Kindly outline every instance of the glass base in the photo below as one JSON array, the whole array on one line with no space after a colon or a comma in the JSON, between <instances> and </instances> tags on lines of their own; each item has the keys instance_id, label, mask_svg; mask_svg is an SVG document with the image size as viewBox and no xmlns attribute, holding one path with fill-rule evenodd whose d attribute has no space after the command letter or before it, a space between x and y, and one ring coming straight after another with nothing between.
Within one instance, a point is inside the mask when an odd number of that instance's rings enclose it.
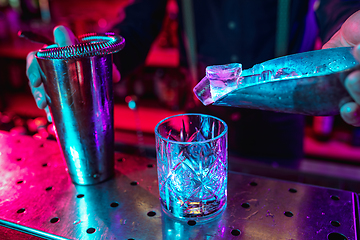
<instances>
[{"instance_id":1,"label":"glass base","mask_svg":"<svg viewBox=\"0 0 360 240\"><path fill-rule=\"evenodd\" d=\"M163 206L161 199L160 198L162 210L166 215L172 219L177 220L183 222L187 222L190 220L196 221L196 223L203 223L208 222L215 219L219 218L224 210L225 210L227 205L227 201L225 201L222 207L210 214L204 216L188 217L177 217L175 216Z\"/></svg>"}]
</instances>

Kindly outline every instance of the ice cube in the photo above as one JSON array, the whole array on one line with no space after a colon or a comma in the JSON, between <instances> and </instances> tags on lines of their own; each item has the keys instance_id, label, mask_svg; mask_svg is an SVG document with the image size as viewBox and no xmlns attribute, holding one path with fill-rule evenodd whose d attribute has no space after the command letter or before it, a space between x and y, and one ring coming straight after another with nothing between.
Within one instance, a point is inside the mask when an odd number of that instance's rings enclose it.
<instances>
[{"instance_id":1,"label":"ice cube","mask_svg":"<svg viewBox=\"0 0 360 240\"><path fill-rule=\"evenodd\" d=\"M242 65L239 63L230 63L232 64L218 65L208 66L206 69L206 75L210 80L215 79L232 79L237 77L240 76L240 75L242 71Z\"/></svg>"},{"instance_id":2,"label":"ice cube","mask_svg":"<svg viewBox=\"0 0 360 240\"><path fill-rule=\"evenodd\" d=\"M209 79L205 76L193 89L193 91L196 96L205 106L213 103L214 101L212 98L210 88L210 83Z\"/></svg>"},{"instance_id":3,"label":"ice cube","mask_svg":"<svg viewBox=\"0 0 360 240\"><path fill-rule=\"evenodd\" d=\"M220 65L208 66L206 69L206 76L210 82L210 90L213 101L217 100L237 87L238 81L242 71L242 65L239 63L230 63L232 64Z\"/></svg>"}]
</instances>

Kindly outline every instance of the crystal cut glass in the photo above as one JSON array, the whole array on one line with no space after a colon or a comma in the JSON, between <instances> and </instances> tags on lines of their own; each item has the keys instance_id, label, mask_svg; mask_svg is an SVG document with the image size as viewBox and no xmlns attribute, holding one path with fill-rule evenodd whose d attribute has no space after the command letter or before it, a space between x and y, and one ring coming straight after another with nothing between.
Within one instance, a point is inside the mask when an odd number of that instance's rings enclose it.
<instances>
[{"instance_id":1,"label":"crystal cut glass","mask_svg":"<svg viewBox=\"0 0 360 240\"><path fill-rule=\"evenodd\" d=\"M215 117L201 114L184 114L172 116L159 122L155 129L156 139L157 165L160 195L160 199L163 210L168 216L181 220L189 220L204 221L211 220L222 212L226 208L227 192L227 177L228 171L227 148L227 126L225 122Z\"/></svg>"}]
</instances>

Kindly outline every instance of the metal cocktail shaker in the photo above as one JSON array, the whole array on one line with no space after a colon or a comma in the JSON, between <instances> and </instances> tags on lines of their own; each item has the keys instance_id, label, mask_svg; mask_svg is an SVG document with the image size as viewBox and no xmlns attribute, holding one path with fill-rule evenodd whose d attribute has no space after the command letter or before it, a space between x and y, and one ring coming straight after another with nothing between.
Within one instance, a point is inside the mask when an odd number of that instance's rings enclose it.
<instances>
[{"instance_id":1,"label":"metal cocktail shaker","mask_svg":"<svg viewBox=\"0 0 360 240\"><path fill-rule=\"evenodd\" d=\"M36 57L41 69L42 80L47 94L46 98L56 129L56 137L66 163L71 178L74 183L82 185L96 184L110 178L114 172L114 145L113 112L112 64L112 54L122 49L126 41L121 37L107 32L105 35L87 34L79 37L80 44L64 47L59 47L52 45L38 51Z\"/></svg>"}]
</instances>

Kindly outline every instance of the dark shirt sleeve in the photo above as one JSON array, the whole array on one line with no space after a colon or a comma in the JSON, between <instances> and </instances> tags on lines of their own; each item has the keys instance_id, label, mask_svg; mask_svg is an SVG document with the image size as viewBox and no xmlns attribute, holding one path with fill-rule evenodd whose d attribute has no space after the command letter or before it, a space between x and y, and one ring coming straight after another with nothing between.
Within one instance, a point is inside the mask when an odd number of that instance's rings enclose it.
<instances>
[{"instance_id":1,"label":"dark shirt sleeve","mask_svg":"<svg viewBox=\"0 0 360 240\"><path fill-rule=\"evenodd\" d=\"M340 29L341 25L345 22L347 18L360 9L360 1L350 0L321 0L318 8L316 11L316 15L319 28L319 34L321 39L324 44L332 37L334 33Z\"/></svg>"},{"instance_id":2,"label":"dark shirt sleeve","mask_svg":"<svg viewBox=\"0 0 360 240\"><path fill-rule=\"evenodd\" d=\"M116 54L114 54L114 62L117 66L123 76L130 72L144 62L148 53L152 43L160 32L166 11L166 6L167 0L137 0L133 3L125 8L125 19L120 23L113 27L113 31L120 34L121 36L125 38L125 46L123 50Z\"/></svg>"}]
</instances>

